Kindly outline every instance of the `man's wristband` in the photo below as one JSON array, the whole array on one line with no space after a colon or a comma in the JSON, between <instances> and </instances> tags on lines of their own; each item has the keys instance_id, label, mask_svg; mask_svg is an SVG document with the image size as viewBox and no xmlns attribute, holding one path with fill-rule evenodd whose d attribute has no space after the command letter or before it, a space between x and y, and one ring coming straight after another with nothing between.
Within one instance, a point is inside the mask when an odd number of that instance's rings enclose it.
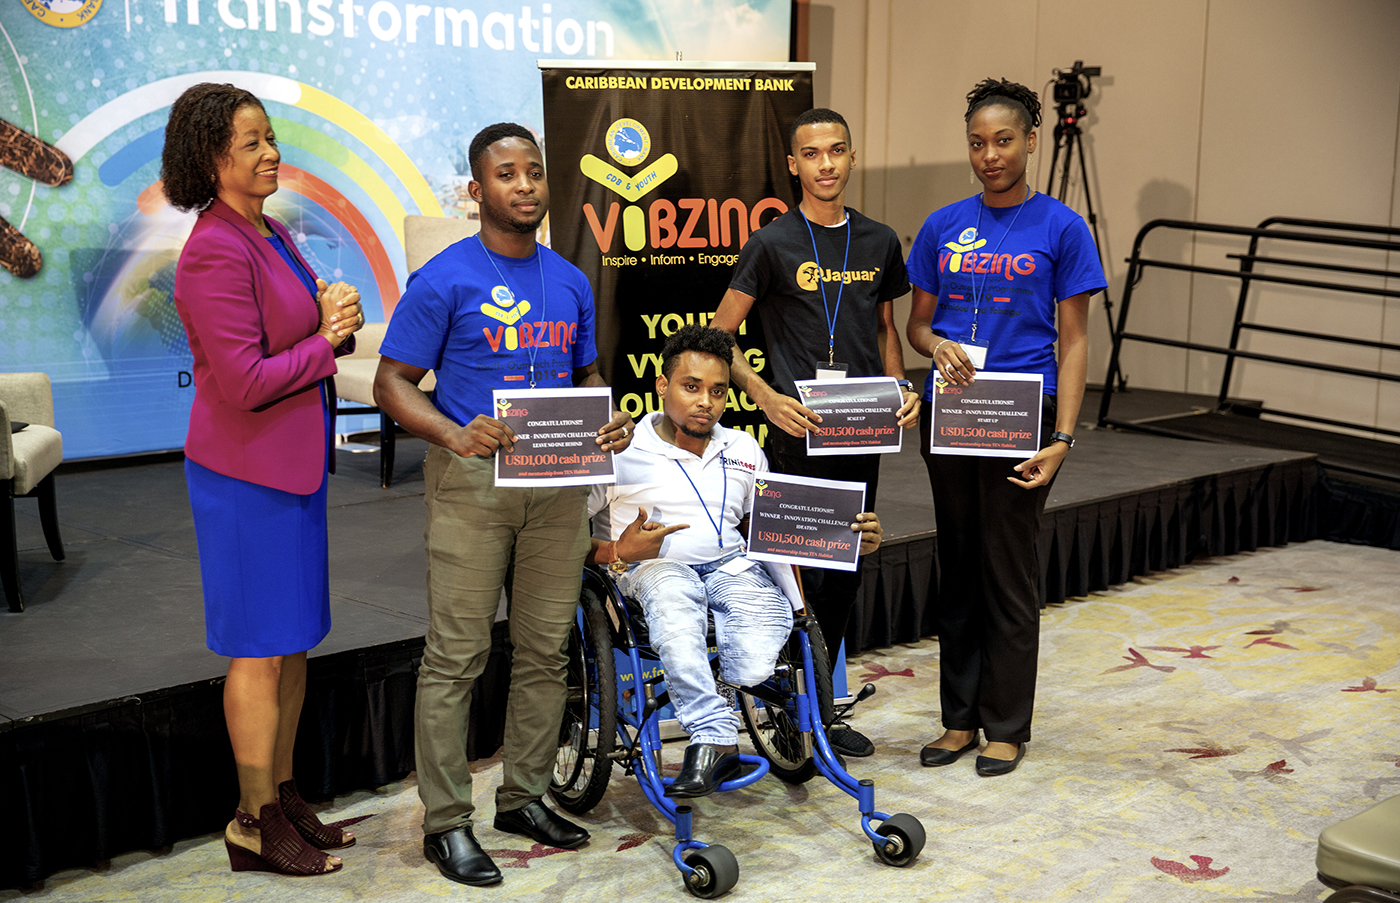
<instances>
[{"instance_id":1,"label":"man's wristband","mask_svg":"<svg viewBox=\"0 0 1400 903\"><path fill-rule=\"evenodd\" d=\"M1073 448L1075 443L1074 437L1070 434L1060 431L1055 431L1050 436L1050 442L1061 441L1066 443L1069 448Z\"/></svg>"},{"instance_id":2,"label":"man's wristband","mask_svg":"<svg viewBox=\"0 0 1400 903\"><path fill-rule=\"evenodd\" d=\"M611 572L615 574L624 574L628 569L628 563L622 560L617 550L617 542L612 540L611 544L612 548L608 567Z\"/></svg>"},{"instance_id":3,"label":"man's wristband","mask_svg":"<svg viewBox=\"0 0 1400 903\"><path fill-rule=\"evenodd\" d=\"M897 379L897 384L906 391L913 393L916 391L912 382L912 381L906 378Z\"/></svg>"}]
</instances>

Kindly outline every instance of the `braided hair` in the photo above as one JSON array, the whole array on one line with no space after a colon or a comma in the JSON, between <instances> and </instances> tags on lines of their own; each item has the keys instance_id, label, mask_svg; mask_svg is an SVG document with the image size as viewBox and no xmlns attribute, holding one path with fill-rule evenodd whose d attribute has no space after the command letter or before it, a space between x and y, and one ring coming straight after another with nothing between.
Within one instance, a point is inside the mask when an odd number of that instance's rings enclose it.
<instances>
[{"instance_id":1,"label":"braided hair","mask_svg":"<svg viewBox=\"0 0 1400 903\"><path fill-rule=\"evenodd\" d=\"M259 99L249 92L230 84L200 83L185 90L172 106L162 151L160 176L164 193L172 205L180 210L201 212L211 206L217 196L219 163L228 156L233 136L233 118L237 111L246 106L264 109Z\"/></svg>"},{"instance_id":2,"label":"braided hair","mask_svg":"<svg viewBox=\"0 0 1400 903\"><path fill-rule=\"evenodd\" d=\"M1040 125L1041 120L1040 113L1041 107L1039 97L1026 86L1003 79L998 80L987 78L977 84L967 96L968 106L964 120L969 123L976 112L984 107L998 105L1006 107L1020 118L1024 133L1028 133Z\"/></svg>"}]
</instances>

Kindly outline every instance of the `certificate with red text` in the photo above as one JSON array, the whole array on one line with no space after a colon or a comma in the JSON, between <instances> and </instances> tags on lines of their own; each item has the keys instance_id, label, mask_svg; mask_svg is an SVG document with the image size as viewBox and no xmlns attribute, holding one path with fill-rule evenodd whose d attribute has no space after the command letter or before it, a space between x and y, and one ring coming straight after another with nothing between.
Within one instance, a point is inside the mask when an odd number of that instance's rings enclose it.
<instances>
[{"instance_id":1,"label":"certificate with red text","mask_svg":"<svg viewBox=\"0 0 1400 903\"><path fill-rule=\"evenodd\" d=\"M866 485L861 482L836 481L786 475L768 472L758 478L750 517L748 559L849 571L857 570L860 534L850 528L864 508Z\"/></svg>"},{"instance_id":2,"label":"certificate with red text","mask_svg":"<svg viewBox=\"0 0 1400 903\"><path fill-rule=\"evenodd\" d=\"M495 457L495 486L548 486L585 485L615 482L613 454L596 444L598 430L611 421L611 390L605 387L546 389L500 389L492 391L496 418L505 423L517 435L513 451L498 450Z\"/></svg>"},{"instance_id":3,"label":"certificate with red text","mask_svg":"<svg viewBox=\"0 0 1400 903\"><path fill-rule=\"evenodd\" d=\"M936 377L930 411L931 437L930 452L937 454L992 456L1028 459L1039 451L1044 378L1039 374L992 372L978 372L970 385L957 386Z\"/></svg>"},{"instance_id":4,"label":"certificate with red text","mask_svg":"<svg viewBox=\"0 0 1400 903\"><path fill-rule=\"evenodd\" d=\"M897 379L891 376L826 380L799 380L795 383L801 403L822 417L818 431L806 433L807 453L812 456L848 454L897 453L901 450L902 430L898 423L898 411L904 400Z\"/></svg>"}]
</instances>

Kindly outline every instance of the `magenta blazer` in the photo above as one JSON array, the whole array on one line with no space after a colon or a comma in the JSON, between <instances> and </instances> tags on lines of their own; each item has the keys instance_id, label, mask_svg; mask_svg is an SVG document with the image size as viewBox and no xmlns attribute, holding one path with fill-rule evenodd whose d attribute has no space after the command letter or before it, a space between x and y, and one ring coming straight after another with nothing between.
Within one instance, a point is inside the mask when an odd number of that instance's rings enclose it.
<instances>
[{"instance_id":1,"label":"magenta blazer","mask_svg":"<svg viewBox=\"0 0 1400 903\"><path fill-rule=\"evenodd\" d=\"M180 255L175 282L175 305L187 332L193 359L195 393L185 447L186 457L217 473L304 496L318 490L328 466L334 472L334 454L328 455L319 381L336 373L335 357L353 351L353 336L336 350L317 333L320 312L299 278L254 226L219 199L200 215ZM313 277L285 227L269 218L270 226ZM334 387L327 392L334 415Z\"/></svg>"}]
</instances>

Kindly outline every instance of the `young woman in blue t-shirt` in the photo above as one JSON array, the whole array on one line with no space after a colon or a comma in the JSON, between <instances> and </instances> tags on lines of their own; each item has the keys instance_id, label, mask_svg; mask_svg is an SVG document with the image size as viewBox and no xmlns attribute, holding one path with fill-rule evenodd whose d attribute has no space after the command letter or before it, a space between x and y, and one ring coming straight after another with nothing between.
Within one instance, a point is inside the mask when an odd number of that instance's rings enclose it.
<instances>
[{"instance_id":1,"label":"young woman in blue t-shirt","mask_svg":"<svg viewBox=\"0 0 1400 903\"><path fill-rule=\"evenodd\" d=\"M979 729L988 742L975 764L981 776L1006 775L1018 766L1030 738L1038 651L1039 588L1036 542L1050 484L1070 447L1085 385L1088 297L1106 286L1087 225L1075 212L1029 186L1028 164L1035 151L1041 106L1035 93L1018 84L987 79L972 89L966 114L969 159L982 193L931 213L913 245L907 267L915 292L907 334L913 348L934 360L923 398L932 403L935 385L967 386L979 371L1040 374L1044 390L1039 452L1026 460L994 456L930 454L930 431L937 413L921 421L922 447L934 494L940 573L937 627L940 645L940 687L943 734L920 751L922 765L946 766L979 746Z\"/></svg>"}]
</instances>

